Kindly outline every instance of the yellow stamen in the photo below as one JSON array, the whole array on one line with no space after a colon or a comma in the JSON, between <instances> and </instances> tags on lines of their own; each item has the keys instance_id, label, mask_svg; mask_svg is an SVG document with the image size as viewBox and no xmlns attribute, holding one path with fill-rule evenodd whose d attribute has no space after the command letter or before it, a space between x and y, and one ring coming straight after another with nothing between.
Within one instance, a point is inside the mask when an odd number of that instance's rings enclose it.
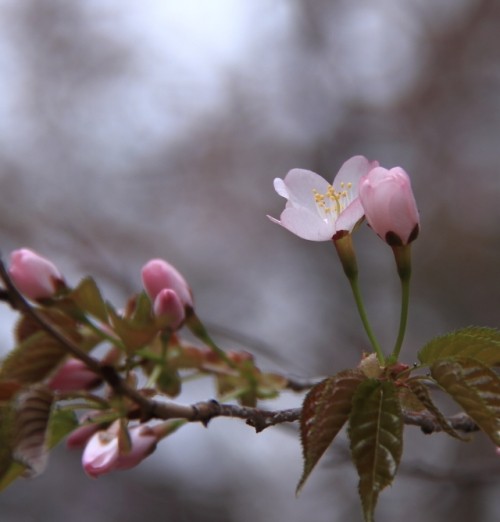
<instances>
[{"instance_id":1,"label":"yellow stamen","mask_svg":"<svg viewBox=\"0 0 500 522\"><path fill-rule=\"evenodd\" d=\"M326 221L333 213L336 220L340 214L351 202L351 196L352 182L347 183L341 182L340 186L342 190L338 193L332 185L328 185L327 191L323 194L316 189L312 190L314 199L320 214L323 215Z\"/></svg>"}]
</instances>

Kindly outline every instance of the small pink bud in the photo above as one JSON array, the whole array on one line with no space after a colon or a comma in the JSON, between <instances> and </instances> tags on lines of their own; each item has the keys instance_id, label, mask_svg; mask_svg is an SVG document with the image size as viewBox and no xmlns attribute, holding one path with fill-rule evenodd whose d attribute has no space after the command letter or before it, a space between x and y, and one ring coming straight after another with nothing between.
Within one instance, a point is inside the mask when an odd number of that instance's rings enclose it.
<instances>
[{"instance_id":1,"label":"small pink bud","mask_svg":"<svg viewBox=\"0 0 500 522\"><path fill-rule=\"evenodd\" d=\"M419 216L409 177L401 167L395 167L389 170L381 167L376 167L360 180L359 195L369 225L381 238L392 246L400 246L405 245L416 239L419 231Z\"/></svg>"},{"instance_id":2,"label":"small pink bud","mask_svg":"<svg viewBox=\"0 0 500 522\"><path fill-rule=\"evenodd\" d=\"M83 453L82 460L82 464L85 472L90 476L95 478L115 470L128 469L137 465L145 458L153 452L159 439L150 428L146 426L137 426L130 429L129 432L131 447L130 451L126 454L120 453L118 437L117 423L115 423L107 430L98 432L93 435L88 442Z\"/></svg>"},{"instance_id":3,"label":"small pink bud","mask_svg":"<svg viewBox=\"0 0 500 522\"><path fill-rule=\"evenodd\" d=\"M110 472L117 468L116 463L118 459L119 453L118 437L116 434L112 435L107 431L97 431L88 441L82 454L82 465L86 473L91 477L96 478L103 474Z\"/></svg>"},{"instance_id":4,"label":"small pink bud","mask_svg":"<svg viewBox=\"0 0 500 522\"><path fill-rule=\"evenodd\" d=\"M130 453L120 455L117 464L117 469L128 469L136 466L154 451L158 442L158 438L153 430L147 426L137 426L130 429L129 433L132 446Z\"/></svg>"},{"instance_id":5,"label":"small pink bud","mask_svg":"<svg viewBox=\"0 0 500 522\"><path fill-rule=\"evenodd\" d=\"M20 249L11 252L11 263L9 269L9 275L20 292L30 299L35 300L53 296L57 289L58 283L63 282L63 278L56 266L49 260L28 249Z\"/></svg>"},{"instance_id":6,"label":"small pink bud","mask_svg":"<svg viewBox=\"0 0 500 522\"><path fill-rule=\"evenodd\" d=\"M174 329L177 329L185 319L185 309L178 296L174 290L167 288L163 288L157 295L154 301L153 308L155 315L158 317L166 320L168 326Z\"/></svg>"},{"instance_id":7,"label":"small pink bud","mask_svg":"<svg viewBox=\"0 0 500 522\"><path fill-rule=\"evenodd\" d=\"M101 378L93 372L80 360L73 358L66 361L57 371L47 385L53 390L67 392L83 390L89 390L95 387L101 383Z\"/></svg>"},{"instance_id":8,"label":"small pink bud","mask_svg":"<svg viewBox=\"0 0 500 522\"><path fill-rule=\"evenodd\" d=\"M84 424L75 429L67 438L66 443L67 448L72 449L76 449L83 448L94 434L102 428L98 423L90 423L88 424Z\"/></svg>"},{"instance_id":9,"label":"small pink bud","mask_svg":"<svg viewBox=\"0 0 500 522\"><path fill-rule=\"evenodd\" d=\"M142 269L142 277L144 288L153 302L162 289L171 289L176 293L183 306L193 307L193 301L190 288L183 276L171 265L162 259L152 259Z\"/></svg>"}]
</instances>

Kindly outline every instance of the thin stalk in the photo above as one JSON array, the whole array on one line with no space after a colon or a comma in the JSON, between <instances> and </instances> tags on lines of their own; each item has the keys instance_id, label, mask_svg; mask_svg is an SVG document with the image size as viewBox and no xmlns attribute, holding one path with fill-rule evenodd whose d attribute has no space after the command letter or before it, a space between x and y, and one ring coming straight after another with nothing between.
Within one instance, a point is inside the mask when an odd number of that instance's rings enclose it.
<instances>
[{"instance_id":1,"label":"thin stalk","mask_svg":"<svg viewBox=\"0 0 500 522\"><path fill-rule=\"evenodd\" d=\"M377 356L377 359L382 367L385 363L385 358L381 348L374 334L368 319L364 306L358 282L358 271L356 257L351 234L345 234L335 238L334 237L333 242L338 254L345 274L350 284L354 298L364 329Z\"/></svg>"},{"instance_id":2,"label":"thin stalk","mask_svg":"<svg viewBox=\"0 0 500 522\"><path fill-rule=\"evenodd\" d=\"M381 348L374 334L368 319L364 305L362 299L359 287L358 280L357 276L349 278L349 282L352 290L357 309L361 319L363 326L372 346L377 356L377 358L381 366L384 366L385 362L385 358Z\"/></svg>"},{"instance_id":3,"label":"thin stalk","mask_svg":"<svg viewBox=\"0 0 500 522\"><path fill-rule=\"evenodd\" d=\"M399 329L398 334L391 357L391 360L395 362L398 360L402 346L406 330L408 316L411 272L411 256L410 245L398 246L393 247L393 250L397 266L401 284L401 307Z\"/></svg>"}]
</instances>

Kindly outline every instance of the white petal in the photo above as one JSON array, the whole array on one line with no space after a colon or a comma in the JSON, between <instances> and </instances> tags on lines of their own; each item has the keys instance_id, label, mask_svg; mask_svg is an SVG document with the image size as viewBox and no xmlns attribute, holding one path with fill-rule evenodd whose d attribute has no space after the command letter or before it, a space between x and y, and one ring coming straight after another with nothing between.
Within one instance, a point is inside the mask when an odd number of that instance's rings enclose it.
<instances>
[{"instance_id":1,"label":"white petal","mask_svg":"<svg viewBox=\"0 0 500 522\"><path fill-rule=\"evenodd\" d=\"M289 196L287 188L284 181L280 178L275 178L273 182L274 188L277 193L281 196L287 199L289 198Z\"/></svg>"},{"instance_id":2,"label":"white petal","mask_svg":"<svg viewBox=\"0 0 500 522\"><path fill-rule=\"evenodd\" d=\"M317 174L311 171L303 169L293 169L289 171L284 180L288 192L290 204L295 207L305 207L317 213L317 208L313 191L314 189L321 193L326 193L329 183L323 178Z\"/></svg>"},{"instance_id":3,"label":"white petal","mask_svg":"<svg viewBox=\"0 0 500 522\"><path fill-rule=\"evenodd\" d=\"M333 182L334 189L339 192L342 192L341 183L345 184L352 183L352 193L353 197L356 197L358 193L358 183L361 177L365 175L374 168L378 166L378 162L375 161L371 162L363 156L354 156L345 162L341 167Z\"/></svg>"},{"instance_id":4,"label":"white petal","mask_svg":"<svg viewBox=\"0 0 500 522\"><path fill-rule=\"evenodd\" d=\"M287 208L282 213L280 217L281 221L279 222L282 226L301 238L313 241L323 241L330 240L333 236L335 232L335 224L331 222L325 222L315 213L310 212L305 209L291 208Z\"/></svg>"},{"instance_id":5,"label":"white petal","mask_svg":"<svg viewBox=\"0 0 500 522\"><path fill-rule=\"evenodd\" d=\"M336 232L342 231L346 231L351 232L356 224L364 215L364 209L359 198L356 198L340 215L337 220L335 224Z\"/></svg>"}]
</instances>

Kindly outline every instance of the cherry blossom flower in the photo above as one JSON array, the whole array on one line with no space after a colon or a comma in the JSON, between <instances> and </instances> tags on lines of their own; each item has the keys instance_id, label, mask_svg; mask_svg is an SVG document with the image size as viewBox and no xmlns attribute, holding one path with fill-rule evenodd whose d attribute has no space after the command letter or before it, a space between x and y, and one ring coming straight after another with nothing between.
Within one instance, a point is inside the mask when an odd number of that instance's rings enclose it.
<instances>
[{"instance_id":1,"label":"cherry blossom flower","mask_svg":"<svg viewBox=\"0 0 500 522\"><path fill-rule=\"evenodd\" d=\"M332 184L314 172L302 169L291 169L284 179L276 178L274 184L275 191L287 200L286 206L279 219L268 216L271 221L279 224L301 238L314 241L325 241L330 240L340 232L351 233L355 226L363 216L363 209L358 197L358 185L360 178L379 164L375 161L371 162L362 156L354 156L345 162L340 169Z\"/></svg>"},{"instance_id":2,"label":"cherry blossom flower","mask_svg":"<svg viewBox=\"0 0 500 522\"><path fill-rule=\"evenodd\" d=\"M419 229L420 220L409 177L401 167L395 167L389 170L378 166L372 170L360 180L359 195L368 224L383 240L394 246L407 244L416 239Z\"/></svg>"},{"instance_id":3,"label":"cherry blossom flower","mask_svg":"<svg viewBox=\"0 0 500 522\"><path fill-rule=\"evenodd\" d=\"M182 275L172 265L161 259L154 259L146 263L142 269L142 279L145 290L153 302L154 302L159 293L164 289L171 289L176 293L183 306L193 307L193 300L190 287Z\"/></svg>"},{"instance_id":4,"label":"cherry blossom flower","mask_svg":"<svg viewBox=\"0 0 500 522\"><path fill-rule=\"evenodd\" d=\"M30 299L34 300L46 298L53 296L57 289L58 284L63 282L63 277L57 268L52 262L29 249L24 248L11 252L11 263L8 271L12 280L20 292Z\"/></svg>"},{"instance_id":5,"label":"cherry blossom flower","mask_svg":"<svg viewBox=\"0 0 500 522\"><path fill-rule=\"evenodd\" d=\"M106 430L99 431L92 436L88 441L85 447L82 458L82 464L85 471L91 477L96 478L111 471L127 469L137 466L141 461L152 453L156 447L158 438L149 426L135 426L129 430L131 448L128 453L120 453L118 434L118 420Z\"/></svg>"}]
</instances>

